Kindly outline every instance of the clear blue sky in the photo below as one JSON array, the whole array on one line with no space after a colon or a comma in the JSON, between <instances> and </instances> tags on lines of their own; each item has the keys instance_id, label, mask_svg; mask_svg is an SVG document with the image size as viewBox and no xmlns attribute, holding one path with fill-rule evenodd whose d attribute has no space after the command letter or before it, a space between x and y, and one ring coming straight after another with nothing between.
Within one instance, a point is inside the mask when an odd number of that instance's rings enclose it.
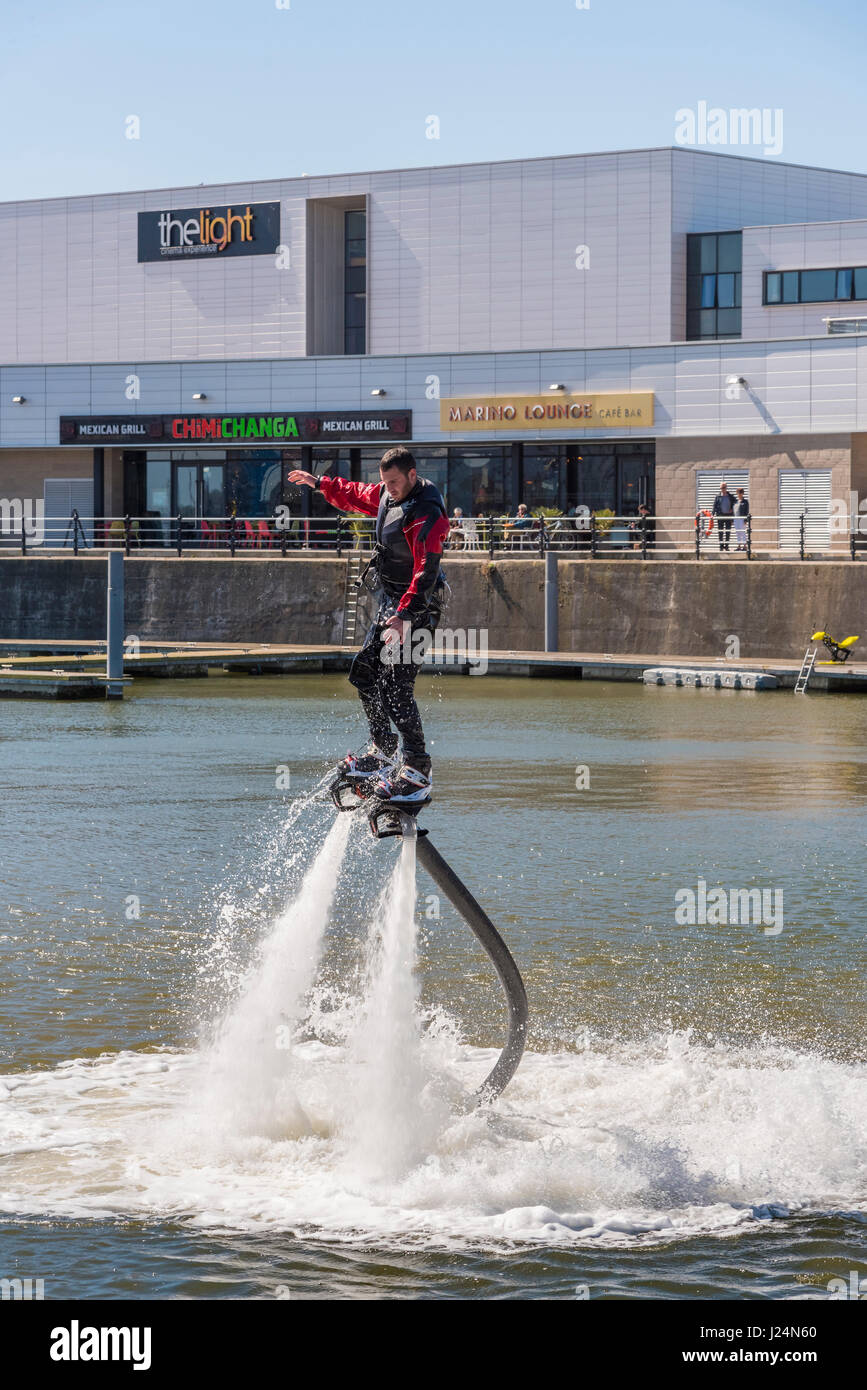
<instances>
[{"instance_id":1,"label":"clear blue sky","mask_svg":"<svg viewBox=\"0 0 867 1390\"><path fill-rule=\"evenodd\" d=\"M867 76L867 4L862 0L595 0L583 11L571 0L296 0L281 10L273 0L141 0L137 3L4 0L0 61L0 200L593 151L674 144L675 111L699 105L783 109L783 160L867 172L864 105ZM125 119L140 117L141 139L125 138ZM440 117L440 139L425 139L425 119ZM724 151L762 156L760 148L713 146Z\"/></svg>"}]
</instances>

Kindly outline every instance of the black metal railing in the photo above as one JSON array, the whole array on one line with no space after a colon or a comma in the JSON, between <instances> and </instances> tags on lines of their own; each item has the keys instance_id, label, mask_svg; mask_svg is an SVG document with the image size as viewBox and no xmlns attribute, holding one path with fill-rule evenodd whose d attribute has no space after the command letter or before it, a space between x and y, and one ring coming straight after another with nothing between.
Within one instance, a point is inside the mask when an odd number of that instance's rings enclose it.
<instances>
[{"instance_id":1,"label":"black metal railing","mask_svg":"<svg viewBox=\"0 0 867 1390\"><path fill-rule=\"evenodd\" d=\"M789 559L819 556L857 560L867 549L867 516L855 516L851 529L822 516L807 513L723 518L721 522L705 509L688 516L616 516L605 511L547 515L453 517L445 548L450 555L500 555L517 558L538 558L551 551L576 558L710 558L738 553L746 560L762 557ZM374 518L349 515L318 517L291 516L284 512L258 517L132 516L92 518L73 510L69 517L32 517L6 505L0 513L0 553L11 550L26 556L56 552L88 555L121 548L127 556L147 554L190 558L220 553L235 557L278 556L290 558L300 553L329 552L338 556L371 550L374 538Z\"/></svg>"}]
</instances>

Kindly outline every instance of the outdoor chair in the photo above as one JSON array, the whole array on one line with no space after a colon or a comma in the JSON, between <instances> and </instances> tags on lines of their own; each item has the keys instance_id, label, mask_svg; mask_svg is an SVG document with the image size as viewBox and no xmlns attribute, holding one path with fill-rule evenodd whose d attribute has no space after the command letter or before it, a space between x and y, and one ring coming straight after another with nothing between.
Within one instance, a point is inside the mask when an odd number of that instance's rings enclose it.
<instances>
[{"instance_id":1,"label":"outdoor chair","mask_svg":"<svg viewBox=\"0 0 867 1390\"><path fill-rule=\"evenodd\" d=\"M519 526L513 523L506 533L509 539L509 548L518 550L531 549L537 544L538 530L538 522L531 525Z\"/></svg>"}]
</instances>

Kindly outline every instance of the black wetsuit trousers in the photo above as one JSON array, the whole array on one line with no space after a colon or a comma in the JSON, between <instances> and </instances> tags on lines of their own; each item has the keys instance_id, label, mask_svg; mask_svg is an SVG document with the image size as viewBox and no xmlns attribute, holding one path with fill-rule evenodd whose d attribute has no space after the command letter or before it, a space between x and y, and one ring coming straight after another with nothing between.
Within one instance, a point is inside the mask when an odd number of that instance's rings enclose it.
<instances>
[{"instance_id":1,"label":"black wetsuit trousers","mask_svg":"<svg viewBox=\"0 0 867 1390\"><path fill-rule=\"evenodd\" d=\"M420 630L431 631L430 626L414 627L409 637L400 647L400 659L383 661L383 636L388 612L381 611L368 632L362 648L353 660L349 674L350 683L357 688L370 728L371 736L377 747L391 756L398 750L398 733L402 739L404 760L418 771L429 773L431 761L426 751L422 723L413 691L419 664L408 658L418 653L418 644L412 640Z\"/></svg>"}]
</instances>

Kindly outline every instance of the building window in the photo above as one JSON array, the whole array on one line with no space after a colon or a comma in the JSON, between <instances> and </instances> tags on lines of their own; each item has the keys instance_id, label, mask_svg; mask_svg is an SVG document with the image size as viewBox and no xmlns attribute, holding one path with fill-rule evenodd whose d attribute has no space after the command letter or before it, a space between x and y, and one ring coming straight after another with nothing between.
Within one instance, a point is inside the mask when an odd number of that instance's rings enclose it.
<instances>
[{"instance_id":1,"label":"building window","mask_svg":"<svg viewBox=\"0 0 867 1390\"><path fill-rule=\"evenodd\" d=\"M836 268L765 272L763 303L769 305L800 303L821 303L867 299L867 267Z\"/></svg>"},{"instance_id":2,"label":"building window","mask_svg":"<svg viewBox=\"0 0 867 1390\"><path fill-rule=\"evenodd\" d=\"M314 446L312 453L312 470L318 476L327 475L331 477L337 477L348 480L350 476L351 465L349 445L328 447Z\"/></svg>"},{"instance_id":3,"label":"building window","mask_svg":"<svg viewBox=\"0 0 867 1390\"><path fill-rule=\"evenodd\" d=\"M450 511L459 505L467 516L502 512L506 506L507 449L494 445L477 448L461 445L448 448L420 444L408 445L416 461L419 476L429 479L442 493ZM361 453L361 475L364 482L380 482L379 464L385 450L381 447L377 449L362 448Z\"/></svg>"},{"instance_id":4,"label":"building window","mask_svg":"<svg viewBox=\"0 0 867 1390\"><path fill-rule=\"evenodd\" d=\"M447 502L450 510L459 505L467 517L501 513L507 507L506 476L506 448L491 445L478 448L459 446L449 448L448 491Z\"/></svg>"},{"instance_id":5,"label":"building window","mask_svg":"<svg viewBox=\"0 0 867 1390\"><path fill-rule=\"evenodd\" d=\"M366 347L366 212L353 210L345 212L345 243L344 314L344 353L350 355L365 354Z\"/></svg>"},{"instance_id":6,"label":"building window","mask_svg":"<svg viewBox=\"0 0 867 1390\"><path fill-rule=\"evenodd\" d=\"M837 277L835 270L802 271L800 288L802 301L811 302L821 302L835 298Z\"/></svg>"},{"instance_id":7,"label":"building window","mask_svg":"<svg viewBox=\"0 0 867 1390\"><path fill-rule=\"evenodd\" d=\"M432 447L426 446L414 447L410 446L416 460L418 475L432 482L439 490L445 499L448 494L448 449L444 447Z\"/></svg>"},{"instance_id":8,"label":"building window","mask_svg":"<svg viewBox=\"0 0 867 1390\"><path fill-rule=\"evenodd\" d=\"M531 508L546 507L566 512L578 502L579 472L582 461L582 446L578 444L555 444L549 445L523 444L523 486L521 496L511 500L515 503L523 501Z\"/></svg>"},{"instance_id":9,"label":"building window","mask_svg":"<svg viewBox=\"0 0 867 1390\"><path fill-rule=\"evenodd\" d=\"M654 506L655 445L652 441L634 442L588 440L581 445L577 475L576 503L595 512L608 510L618 516L635 516L641 502Z\"/></svg>"},{"instance_id":10,"label":"building window","mask_svg":"<svg viewBox=\"0 0 867 1390\"><path fill-rule=\"evenodd\" d=\"M654 503L655 447L653 441L622 441L588 440L574 443L522 444L523 487L518 495L513 495L510 446L456 444L448 447L422 444L410 444L420 477L431 480L444 496L449 513L459 506L466 517L511 515L522 501L532 509L547 507L556 512L571 513L577 505L598 511L606 509L619 516L635 516L640 502ZM382 447L360 449L360 476L365 483L379 483L379 464L384 451Z\"/></svg>"},{"instance_id":11,"label":"building window","mask_svg":"<svg viewBox=\"0 0 867 1390\"><path fill-rule=\"evenodd\" d=\"M290 466L287 461L290 456L289 451L262 449L229 450L226 455L228 474L228 497L231 510L239 517L267 517L273 514L276 507L283 502L283 479Z\"/></svg>"},{"instance_id":12,"label":"building window","mask_svg":"<svg viewBox=\"0 0 867 1390\"><path fill-rule=\"evenodd\" d=\"M741 280L742 236L740 232L687 235L687 316L686 335L688 339L739 337L741 332Z\"/></svg>"},{"instance_id":13,"label":"building window","mask_svg":"<svg viewBox=\"0 0 867 1390\"><path fill-rule=\"evenodd\" d=\"M552 446L524 445L523 454L523 495L517 500L525 502L529 508L546 507L565 510L567 491L567 446L557 444Z\"/></svg>"},{"instance_id":14,"label":"building window","mask_svg":"<svg viewBox=\"0 0 867 1390\"><path fill-rule=\"evenodd\" d=\"M836 298L841 299L850 299L852 295L854 280L854 270L850 269L841 269L836 272Z\"/></svg>"}]
</instances>

